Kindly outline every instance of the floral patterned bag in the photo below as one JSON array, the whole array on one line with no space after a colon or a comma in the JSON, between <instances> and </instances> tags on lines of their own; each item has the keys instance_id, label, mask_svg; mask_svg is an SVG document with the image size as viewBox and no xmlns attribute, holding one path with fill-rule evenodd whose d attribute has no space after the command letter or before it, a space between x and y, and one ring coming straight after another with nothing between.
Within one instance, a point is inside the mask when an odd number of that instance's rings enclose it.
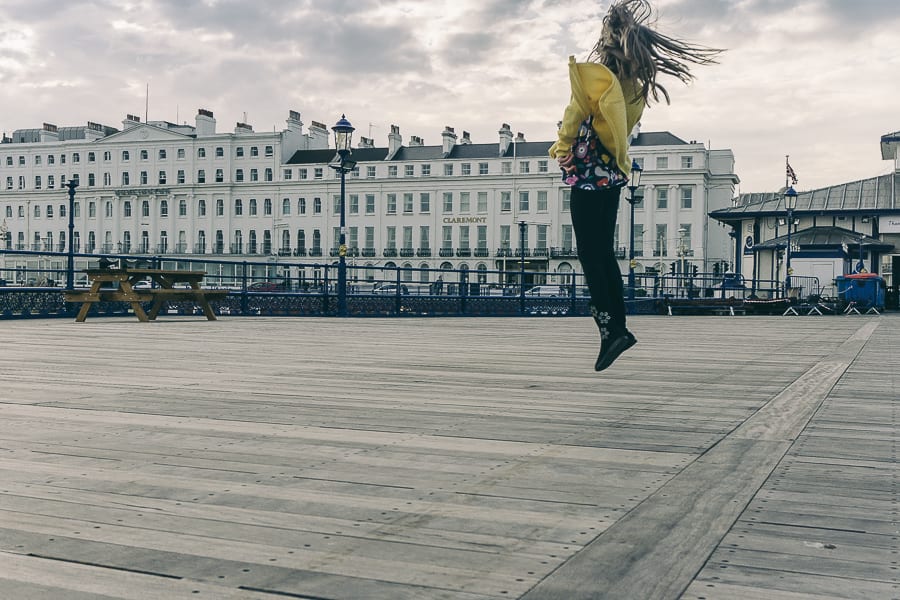
<instances>
[{"instance_id":1,"label":"floral patterned bag","mask_svg":"<svg viewBox=\"0 0 900 600\"><path fill-rule=\"evenodd\" d=\"M567 185L586 190L595 190L624 187L627 183L627 178L616 165L614 157L610 154L602 144L592 126L593 115L589 115L582 123L572 148L573 159L569 165L562 167L562 179Z\"/></svg>"}]
</instances>

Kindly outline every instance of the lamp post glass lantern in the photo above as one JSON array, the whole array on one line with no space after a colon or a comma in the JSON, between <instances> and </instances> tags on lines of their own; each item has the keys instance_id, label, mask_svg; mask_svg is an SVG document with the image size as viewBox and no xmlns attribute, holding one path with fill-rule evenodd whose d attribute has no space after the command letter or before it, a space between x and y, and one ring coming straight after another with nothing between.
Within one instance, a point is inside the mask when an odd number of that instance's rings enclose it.
<instances>
[{"instance_id":1,"label":"lamp post glass lantern","mask_svg":"<svg viewBox=\"0 0 900 600\"><path fill-rule=\"evenodd\" d=\"M642 168L636 160L633 160L631 168L631 176L628 185L629 192L630 216L629 264L628 277L628 297L629 301L633 301L635 297L635 225L634 221L635 213L635 204L638 197L636 193L639 187L642 173Z\"/></svg>"},{"instance_id":2,"label":"lamp post glass lantern","mask_svg":"<svg viewBox=\"0 0 900 600\"><path fill-rule=\"evenodd\" d=\"M355 129L343 114L341 118L332 128L334 133L335 145L337 153L337 159L331 166L340 173L340 219L338 277L337 287L338 301L337 311L339 316L347 316L347 303L346 238L345 181L346 173L353 170L356 164L350 157L351 153L352 135Z\"/></svg>"},{"instance_id":3,"label":"lamp post glass lantern","mask_svg":"<svg viewBox=\"0 0 900 600\"><path fill-rule=\"evenodd\" d=\"M791 238L793 226L793 212L797 204L797 193L793 187L789 187L784 194L785 206L787 213L787 236L785 280L785 298L789 295L791 288L791 276L792 272L791 265L791 257L792 251Z\"/></svg>"}]
</instances>

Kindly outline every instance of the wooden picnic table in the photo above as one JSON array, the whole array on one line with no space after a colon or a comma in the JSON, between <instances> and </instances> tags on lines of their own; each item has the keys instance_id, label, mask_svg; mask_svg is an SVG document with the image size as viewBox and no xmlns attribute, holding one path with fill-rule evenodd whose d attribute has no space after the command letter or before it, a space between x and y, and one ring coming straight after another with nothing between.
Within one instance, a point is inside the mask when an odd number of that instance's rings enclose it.
<instances>
[{"instance_id":1,"label":"wooden picnic table","mask_svg":"<svg viewBox=\"0 0 900 600\"><path fill-rule=\"evenodd\" d=\"M191 300L201 307L208 320L217 320L208 300L222 298L228 294L227 290L204 290L200 285L206 271L172 270L138 268L112 269L87 269L83 271L87 275L91 285L88 291L66 291L64 295L67 302L81 302L82 305L76 317L76 322L84 322L92 306L98 302L129 302L137 318L143 322L155 320L163 306L170 300ZM148 279L152 282L150 287L135 289L135 285ZM153 302L149 312L144 311L142 303Z\"/></svg>"}]
</instances>

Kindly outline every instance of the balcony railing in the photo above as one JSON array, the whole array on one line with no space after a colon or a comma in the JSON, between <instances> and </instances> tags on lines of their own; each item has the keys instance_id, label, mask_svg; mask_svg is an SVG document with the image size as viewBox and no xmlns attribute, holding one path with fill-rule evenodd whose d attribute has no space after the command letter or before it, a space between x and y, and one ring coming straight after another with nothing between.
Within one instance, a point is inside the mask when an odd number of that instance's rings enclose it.
<instances>
[{"instance_id":1,"label":"balcony railing","mask_svg":"<svg viewBox=\"0 0 900 600\"><path fill-rule=\"evenodd\" d=\"M286 256L291 256L291 249L289 248L282 248L278 250L278 255L283 257Z\"/></svg>"},{"instance_id":2,"label":"balcony railing","mask_svg":"<svg viewBox=\"0 0 900 600\"><path fill-rule=\"evenodd\" d=\"M440 248L439 251L439 257L452 257L454 256L454 252L452 248Z\"/></svg>"},{"instance_id":3,"label":"balcony railing","mask_svg":"<svg viewBox=\"0 0 900 600\"><path fill-rule=\"evenodd\" d=\"M577 251L575 248L565 247L560 248L550 248L550 254L551 258L572 258L577 257Z\"/></svg>"},{"instance_id":4,"label":"balcony railing","mask_svg":"<svg viewBox=\"0 0 900 600\"><path fill-rule=\"evenodd\" d=\"M323 255L323 251L321 247L314 247L309 250L309 256L312 257L322 257Z\"/></svg>"},{"instance_id":5,"label":"balcony railing","mask_svg":"<svg viewBox=\"0 0 900 600\"><path fill-rule=\"evenodd\" d=\"M549 248L543 247L541 248L537 248L533 249L533 256L536 257L549 257Z\"/></svg>"},{"instance_id":6,"label":"balcony railing","mask_svg":"<svg viewBox=\"0 0 900 600\"><path fill-rule=\"evenodd\" d=\"M432 256L432 252L431 248L418 248L416 255L418 257L430 257Z\"/></svg>"},{"instance_id":7,"label":"balcony railing","mask_svg":"<svg viewBox=\"0 0 900 600\"><path fill-rule=\"evenodd\" d=\"M459 257L471 257L472 253L472 252L471 248L457 248L456 251L456 256Z\"/></svg>"},{"instance_id":8,"label":"balcony railing","mask_svg":"<svg viewBox=\"0 0 900 600\"><path fill-rule=\"evenodd\" d=\"M512 249L510 248L498 248L495 255L497 257L509 257L513 256Z\"/></svg>"},{"instance_id":9,"label":"balcony railing","mask_svg":"<svg viewBox=\"0 0 900 600\"><path fill-rule=\"evenodd\" d=\"M241 243L233 243L230 247L230 253L233 254L242 254L243 252L243 244Z\"/></svg>"},{"instance_id":10,"label":"balcony railing","mask_svg":"<svg viewBox=\"0 0 900 600\"><path fill-rule=\"evenodd\" d=\"M474 257L483 258L485 258L489 256L489 249L487 248L478 248L474 249Z\"/></svg>"},{"instance_id":11,"label":"balcony railing","mask_svg":"<svg viewBox=\"0 0 900 600\"><path fill-rule=\"evenodd\" d=\"M366 247L368 248L362 248L361 251L361 255L364 257L375 257L377 253L375 248L370 248Z\"/></svg>"},{"instance_id":12,"label":"balcony railing","mask_svg":"<svg viewBox=\"0 0 900 600\"><path fill-rule=\"evenodd\" d=\"M201 244L199 243L194 245L194 248L193 253L196 254L206 254L206 244Z\"/></svg>"},{"instance_id":13,"label":"balcony railing","mask_svg":"<svg viewBox=\"0 0 900 600\"><path fill-rule=\"evenodd\" d=\"M384 257L396 257L398 256L398 252L397 248L385 248L382 253Z\"/></svg>"},{"instance_id":14,"label":"balcony railing","mask_svg":"<svg viewBox=\"0 0 900 600\"><path fill-rule=\"evenodd\" d=\"M302 247L294 249L293 254L295 256L305 256L307 255L307 251L305 247Z\"/></svg>"},{"instance_id":15,"label":"balcony railing","mask_svg":"<svg viewBox=\"0 0 900 600\"><path fill-rule=\"evenodd\" d=\"M175 253L178 254L186 254L188 251L188 247L189 247L187 243L180 243L175 245Z\"/></svg>"},{"instance_id":16,"label":"balcony railing","mask_svg":"<svg viewBox=\"0 0 900 600\"><path fill-rule=\"evenodd\" d=\"M399 250L400 256L401 257L413 257L415 253L414 249L410 247L411 248L404 247Z\"/></svg>"}]
</instances>

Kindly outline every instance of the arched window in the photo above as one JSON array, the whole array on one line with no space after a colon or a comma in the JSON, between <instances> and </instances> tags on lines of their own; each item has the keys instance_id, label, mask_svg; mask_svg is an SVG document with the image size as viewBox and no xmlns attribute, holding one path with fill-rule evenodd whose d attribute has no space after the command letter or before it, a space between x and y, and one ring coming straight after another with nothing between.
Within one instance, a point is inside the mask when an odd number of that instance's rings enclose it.
<instances>
[{"instance_id":1,"label":"arched window","mask_svg":"<svg viewBox=\"0 0 900 600\"><path fill-rule=\"evenodd\" d=\"M131 253L131 232L126 230L123 234L123 246L122 251L125 253Z\"/></svg>"},{"instance_id":2,"label":"arched window","mask_svg":"<svg viewBox=\"0 0 900 600\"><path fill-rule=\"evenodd\" d=\"M419 265L420 281L422 283L428 283L430 280L430 276L429 267L428 263L422 263Z\"/></svg>"},{"instance_id":3,"label":"arched window","mask_svg":"<svg viewBox=\"0 0 900 600\"><path fill-rule=\"evenodd\" d=\"M200 199L198 202L198 216L206 216L206 203L205 199Z\"/></svg>"},{"instance_id":4,"label":"arched window","mask_svg":"<svg viewBox=\"0 0 900 600\"><path fill-rule=\"evenodd\" d=\"M149 202L148 200L143 200L142 202L142 206L141 210L142 214L142 217L149 217L150 215Z\"/></svg>"},{"instance_id":5,"label":"arched window","mask_svg":"<svg viewBox=\"0 0 900 600\"><path fill-rule=\"evenodd\" d=\"M558 267L557 272L558 278L558 282L562 285L571 285L572 281L573 273L573 269L570 263L566 262L562 262Z\"/></svg>"},{"instance_id":6,"label":"arched window","mask_svg":"<svg viewBox=\"0 0 900 600\"><path fill-rule=\"evenodd\" d=\"M291 202L289 198L284 198L282 202L282 214L285 215L289 215L291 211Z\"/></svg>"},{"instance_id":7,"label":"arched window","mask_svg":"<svg viewBox=\"0 0 900 600\"><path fill-rule=\"evenodd\" d=\"M483 284L487 283L487 267L485 263L479 263L476 268L478 273L477 274L477 280L479 284Z\"/></svg>"},{"instance_id":8,"label":"arched window","mask_svg":"<svg viewBox=\"0 0 900 600\"><path fill-rule=\"evenodd\" d=\"M168 217L168 204L167 200L161 200L160 203L160 217Z\"/></svg>"},{"instance_id":9,"label":"arched window","mask_svg":"<svg viewBox=\"0 0 900 600\"><path fill-rule=\"evenodd\" d=\"M402 273L402 280L408 282L413 282L413 268L412 264L407 262L403 264Z\"/></svg>"},{"instance_id":10,"label":"arched window","mask_svg":"<svg viewBox=\"0 0 900 600\"><path fill-rule=\"evenodd\" d=\"M290 252L290 231L286 229L282 231L281 250L285 252Z\"/></svg>"},{"instance_id":11,"label":"arched window","mask_svg":"<svg viewBox=\"0 0 900 600\"><path fill-rule=\"evenodd\" d=\"M132 215L132 210L131 201L125 201L123 204L123 216L126 217L130 218Z\"/></svg>"},{"instance_id":12,"label":"arched window","mask_svg":"<svg viewBox=\"0 0 900 600\"><path fill-rule=\"evenodd\" d=\"M305 250L306 246L305 231L301 229L297 231L297 249L301 250Z\"/></svg>"}]
</instances>

